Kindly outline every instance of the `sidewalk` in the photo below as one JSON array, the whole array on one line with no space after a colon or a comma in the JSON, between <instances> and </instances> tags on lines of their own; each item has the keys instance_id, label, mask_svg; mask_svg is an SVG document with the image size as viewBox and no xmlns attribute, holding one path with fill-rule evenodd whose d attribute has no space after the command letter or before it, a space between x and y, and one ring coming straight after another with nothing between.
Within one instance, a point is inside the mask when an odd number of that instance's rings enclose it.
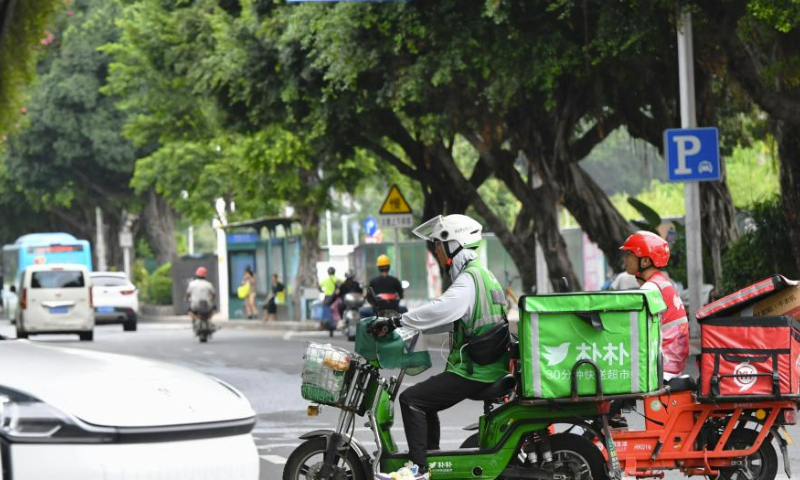
<instances>
[{"instance_id":1,"label":"sidewalk","mask_svg":"<svg viewBox=\"0 0 800 480\"><path fill-rule=\"evenodd\" d=\"M232 319L223 319L214 317L213 322L223 328L242 328L258 330L297 331L310 331L319 330L319 323L312 320L308 320L304 322L294 321L280 321L264 322L260 320ZM190 317L187 315L154 315L140 314L139 319L139 323L157 323L190 324Z\"/></svg>"}]
</instances>

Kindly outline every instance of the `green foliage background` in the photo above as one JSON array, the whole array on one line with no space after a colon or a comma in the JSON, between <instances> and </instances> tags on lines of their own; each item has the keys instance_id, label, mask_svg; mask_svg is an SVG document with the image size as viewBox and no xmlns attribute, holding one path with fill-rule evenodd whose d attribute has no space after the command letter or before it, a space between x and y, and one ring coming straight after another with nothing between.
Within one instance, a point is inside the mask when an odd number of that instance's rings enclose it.
<instances>
[{"instance_id":1,"label":"green foliage background","mask_svg":"<svg viewBox=\"0 0 800 480\"><path fill-rule=\"evenodd\" d=\"M46 29L54 13L65 6L62 0L27 0L16 2L14 16L10 19L0 19L1 22L6 22L7 30L2 32L0 39L0 136L7 132L15 123L20 121L19 109L22 105L26 85L30 83L35 73L35 66L41 50L41 42L47 35Z\"/></svg>"}]
</instances>

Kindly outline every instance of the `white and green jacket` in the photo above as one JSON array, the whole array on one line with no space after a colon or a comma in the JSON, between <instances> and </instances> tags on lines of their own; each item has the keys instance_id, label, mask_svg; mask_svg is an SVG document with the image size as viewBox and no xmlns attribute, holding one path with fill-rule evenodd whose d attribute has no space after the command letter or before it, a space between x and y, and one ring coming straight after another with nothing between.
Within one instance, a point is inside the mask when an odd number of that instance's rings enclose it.
<instances>
[{"instance_id":1,"label":"white and green jacket","mask_svg":"<svg viewBox=\"0 0 800 480\"><path fill-rule=\"evenodd\" d=\"M508 357L504 356L494 363L489 365L473 364L466 352L462 350L464 331L473 330L479 334L488 329L496 322L503 321L506 307L502 288L490 271L478 263L476 251L464 249L457 254L451 265L450 273L453 283L442 295L419 307L403 315L401 322L403 326L416 329L426 333L452 333L450 352L448 356L446 370L473 380L489 383L496 381L508 373Z\"/></svg>"}]
</instances>

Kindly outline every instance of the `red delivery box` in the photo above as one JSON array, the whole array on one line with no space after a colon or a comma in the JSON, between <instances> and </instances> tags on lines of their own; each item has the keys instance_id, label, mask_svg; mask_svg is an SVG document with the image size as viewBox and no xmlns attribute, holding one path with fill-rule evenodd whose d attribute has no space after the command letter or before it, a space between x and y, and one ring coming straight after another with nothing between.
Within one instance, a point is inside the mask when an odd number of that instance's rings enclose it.
<instances>
[{"instance_id":1,"label":"red delivery box","mask_svg":"<svg viewBox=\"0 0 800 480\"><path fill-rule=\"evenodd\" d=\"M712 399L729 400L735 397L747 397L776 398L797 396L800 371L800 320L787 316L775 317L719 317L700 320L701 330L700 395Z\"/></svg>"}]
</instances>

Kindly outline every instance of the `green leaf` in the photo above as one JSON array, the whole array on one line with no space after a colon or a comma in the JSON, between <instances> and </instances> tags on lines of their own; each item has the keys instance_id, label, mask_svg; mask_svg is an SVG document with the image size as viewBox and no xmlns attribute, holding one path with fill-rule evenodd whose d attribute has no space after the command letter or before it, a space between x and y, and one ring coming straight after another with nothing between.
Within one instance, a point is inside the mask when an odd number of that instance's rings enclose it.
<instances>
[{"instance_id":1,"label":"green leaf","mask_svg":"<svg viewBox=\"0 0 800 480\"><path fill-rule=\"evenodd\" d=\"M647 230L655 231L662 222L660 215L647 205L640 201L634 197L628 197L628 203L638 211L644 218L648 225Z\"/></svg>"}]
</instances>

